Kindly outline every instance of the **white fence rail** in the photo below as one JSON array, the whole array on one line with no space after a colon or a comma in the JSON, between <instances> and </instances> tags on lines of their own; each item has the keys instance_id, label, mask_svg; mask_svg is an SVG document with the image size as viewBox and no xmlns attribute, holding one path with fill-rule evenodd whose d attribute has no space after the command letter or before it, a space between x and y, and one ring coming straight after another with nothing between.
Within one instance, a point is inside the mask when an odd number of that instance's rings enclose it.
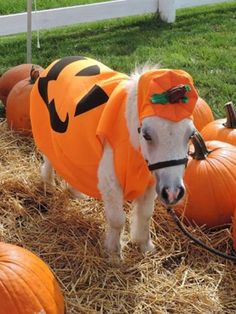
<instances>
[{"instance_id":1,"label":"white fence rail","mask_svg":"<svg viewBox=\"0 0 236 314\"><path fill-rule=\"evenodd\" d=\"M213 4L225 2L229 2L231 1L223 0L175 0L175 5L176 9L183 8L191 7L195 6L199 6L209 4Z\"/></svg>"},{"instance_id":2,"label":"white fence rail","mask_svg":"<svg viewBox=\"0 0 236 314\"><path fill-rule=\"evenodd\" d=\"M32 12L32 30L40 29L46 29L63 26L82 23L122 17L136 15L140 15L148 13L155 13L158 9L158 0L112 0L114 1L101 2L92 4L82 5L45 10L41 10L36 12ZM14 34L22 32L26 32L26 28L27 12L3 16L0 16L0 35L5 35Z\"/></svg>"},{"instance_id":3,"label":"white fence rail","mask_svg":"<svg viewBox=\"0 0 236 314\"><path fill-rule=\"evenodd\" d=\"M142 14L160 12L160 15L163 20L170 23L175 21L176 9L206 4L231 1L229 0L114 0L110 1L84 5L54 9L37 11L32 13L32 30L40 29L47 29L62 26L102 20ZM27 31L27 12L0 16L0 35L6 35L15 34Z\"/></svg>"}]
</instances>

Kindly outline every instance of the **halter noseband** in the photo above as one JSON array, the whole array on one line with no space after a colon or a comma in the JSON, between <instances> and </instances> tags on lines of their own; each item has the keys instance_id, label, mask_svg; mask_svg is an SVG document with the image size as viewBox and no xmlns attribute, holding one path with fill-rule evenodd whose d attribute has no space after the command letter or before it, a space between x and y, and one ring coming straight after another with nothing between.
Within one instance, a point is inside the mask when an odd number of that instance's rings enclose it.
<instances>
[{"instance_id":1,"label":"halter noseband","mask_svg":"<svg viewBox=\"0 0 236 314\"><path fill-rule=\"evenodd\" d=\"M152 164L148 165L148 169L151 171L163 168L174 166L180 165L184 164L186 168L188 160L188 159L186 156L185 158L173 160L159 162Z\"/></svg>"}]
</instances>

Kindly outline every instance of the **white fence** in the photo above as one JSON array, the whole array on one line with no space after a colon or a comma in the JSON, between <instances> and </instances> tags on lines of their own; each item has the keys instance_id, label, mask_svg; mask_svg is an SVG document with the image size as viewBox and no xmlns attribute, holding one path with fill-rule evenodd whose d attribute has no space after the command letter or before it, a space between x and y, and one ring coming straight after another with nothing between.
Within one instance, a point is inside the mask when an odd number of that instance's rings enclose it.
<instances>
[{"instance_id":1,"label":"white fence","mask_svg":"<svg viewBox=\"0 0 236 314\"><path fill-rule=\"evenodd\" d=\"M32 30L36 30L47 29L62 26L95 21L134 15L142 15L148 13L154 13L159 11L161 19L171 23L175 21L176 9L213 3L231 1L229 0L114 0L110 1L84 5L54 9L37 11L32 13ZM27 12L22 13L0 16L0 35L6 35L15 34L27 31Z\"/></svg>"}]
</instances>

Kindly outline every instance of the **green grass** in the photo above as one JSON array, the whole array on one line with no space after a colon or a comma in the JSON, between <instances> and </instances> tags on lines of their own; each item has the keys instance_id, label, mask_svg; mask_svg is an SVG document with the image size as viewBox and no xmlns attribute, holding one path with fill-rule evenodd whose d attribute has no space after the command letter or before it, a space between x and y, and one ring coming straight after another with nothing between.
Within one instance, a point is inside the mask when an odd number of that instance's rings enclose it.
<instances>
[{"instance_id":1,"label":"green grass","mask_svg":"<svg viewBox=\"0 0 236 314\"><path fill-rule=\"evenodd\" d=\"M211 106L216 117L224 116L223 105L230 100L236 101L236 1L233 2L182 10L178 10L176 23L170 25L161 22L157 15L148 15L139 17L105 21L98 23L93 23L40 32L41 49L37 49L35 34L33 34L33 62L45 67L57 58L68 55L83 55L93 57L118 70L129 73L137 63L141 64L148 61L155 63L161 62L162 67L179 68L188 71L193 77L199 93ZM26 34L14 36L0 37L0 74L8 68L26 61Z\"/></svg>"},{"instance_id":2,"label":"green grass","mask_svg":"<svg viewBox=\"0 0 236 314\"><path fill-rule=\"evenodd\" d=\"M71 6L75 5L86 4L105 1L110 1L108 0L49 0L51 1L39 0L41 1L37 1L37 10L49 9L53 8ZM27 10L27 0L9 0L11 1L4 0L0 0L0 15L4 15L9 14L24 12ZM34 0L33 2L33 9L34 7Z\"/></svg>"}]
</instances>

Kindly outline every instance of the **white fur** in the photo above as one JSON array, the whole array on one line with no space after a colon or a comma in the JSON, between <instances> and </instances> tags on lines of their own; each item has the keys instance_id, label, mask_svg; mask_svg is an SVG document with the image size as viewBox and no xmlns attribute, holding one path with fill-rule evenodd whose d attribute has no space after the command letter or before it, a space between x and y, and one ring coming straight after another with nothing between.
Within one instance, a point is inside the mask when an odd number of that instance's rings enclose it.
<instances>
[{"instance_id":1,"label":"white fur","mask_svg":"<svg viewBox=\"0 0 236 314\"><path fill-rule=\"evenodd\" d=\"M134 243L138 243L140 245L141 251L145 252L148 251L152 251L154 248L151 238L149 229L150 221L153 213L154 207L154 201L156 196L155 187L154 185L146 190L146 193L134 201L134 206L131 218L131 225L130 227L131 239Z\"/></svg>"},{"instance_id":2,"label":"white fur","mask_svg":"<svg viewBox=\"0 0 236 314\"><path fill-rule=\"evenodd\" d=\"M41 177L44 183L45 187L49 184L49 185L53 185L54 183L54 170L48 158L44 155L43 154L43 158L44 162L41 167L40 169ZM74 198L79 200L84 198L84 195L75 189L70 185L67 182L67 187L70 192Z\"/></svg>"},{"instance_id":3,"label":"white fur","mask_svg":"<svg viewBox=\"0 0 236 314\"><path fill-rule=\"evenodd\" d=\"M140 146L138 132L137 134L137 130L140 126L138 114L137 100L138 94L137 96L138 85L139 79L143 72L144 73L152 69L157 69L161 66L159 64L155 65L151 65L148 63L141 66L137 66L134 72L131 74L130 79L125 87L128 93L126 108L125 115L126 120L128 129L129 131L130 141L134 148L138 150Z\"/></svg>"},{"instance_id":4,"label":"white fur","mask_svg":"<svg viewBox=\"0 0 236 314\"><path fill-rule=\"evenodd\" d=\"M107 224L107 231L105 243L106 248L108 252L112 254L115 253L120 254L120 236L122 232L125 221L125 214L123 208L123 194L117 178L115 174L114 164L113 159L113 153L112 149L108 143L105 143L103 155L99 165L98 174L98 187L102 197L104 203L104 207Z\"/></svg>"},{"instance_id":5,"label":"white fur","mask_svg":"<svg viewBox=\"0 0 236 314\"><path fill-rule=\"evenodd\" d=\"M73 197L75 199L80 200L85 199L84 193L83 195L82 193L78 191L70 185L68 184L67 183L67 187L69 191Z\"/></svg>"},{"instance_id":6,"label":"white fur","mask_svg":"<svg viewBox=\"0 0 236 314\"><path fill-rule=\"evenodd\" d=\"M45 185L46 184L53 184L54 178L54 171L52 166L48 158L44 155L43 154L43 158L44 162L41 167L40 169L41 177Z\"/></svg>"},{"instance_id":7,"label":"white fur","mask_svg":"<svg viewBox=\"0 0 236 314\"><path fill-rule=\"evenodd\" d=\"M129 132L130 140L135 149L141 149L143 156L149 163L154 163L174 159L180 159L185 157L187 153L188 140L194 128L192 123L188 118L176 123L156 117L148 117L143 120L141 133L139 135L137 130L140 125L137 106L137 92L138 82L141 74L137 70L132 76L126 87L128 92L127 104L125 115ZM176 200L181 187L183 187L183 181L184 165L179 165L153 171L157 181L155 185L147 189L143 195L134 201L134 207L132 212L131 225L131 238L133 242L138 243L143 252L149 251L154 249L149 230L150 221L154 208L154 201L156 196L156 192L161 194L165 187L168 199L160 198L164 202L173 202ZM102 196L107 224L107 230L105 244L107 251L111 254L120 254L121 245L120 238L125 222L125 213L123 209L124 200L122 190L115 173L112 148L108 143L104 142L104 149L98 170L98 188ZM53 170L48 159L44 156L44 163L41 169L41 174L45 182L50 182L53 178ZM152 143L147 142L143 137L143 132L145 129L149 131L152 137Z\"/></svg>"},{"instance_id":8,"label":"white fur","mask_svg":"<svg viewBox=\"0 0 236 314\"><path fill-rule=\"evenodd\" d=\"M126 88L128 92L127 102L126 106L125 115L126 120L128 129L129 131L130 141L134 148L138 150L139 146L139 138L137 130L140 125L139 123L138 114L138 107L133 105L137 103L137 90L138 78L139 77L135 76L127 83Z\"/></svg>"}]
</instances>

